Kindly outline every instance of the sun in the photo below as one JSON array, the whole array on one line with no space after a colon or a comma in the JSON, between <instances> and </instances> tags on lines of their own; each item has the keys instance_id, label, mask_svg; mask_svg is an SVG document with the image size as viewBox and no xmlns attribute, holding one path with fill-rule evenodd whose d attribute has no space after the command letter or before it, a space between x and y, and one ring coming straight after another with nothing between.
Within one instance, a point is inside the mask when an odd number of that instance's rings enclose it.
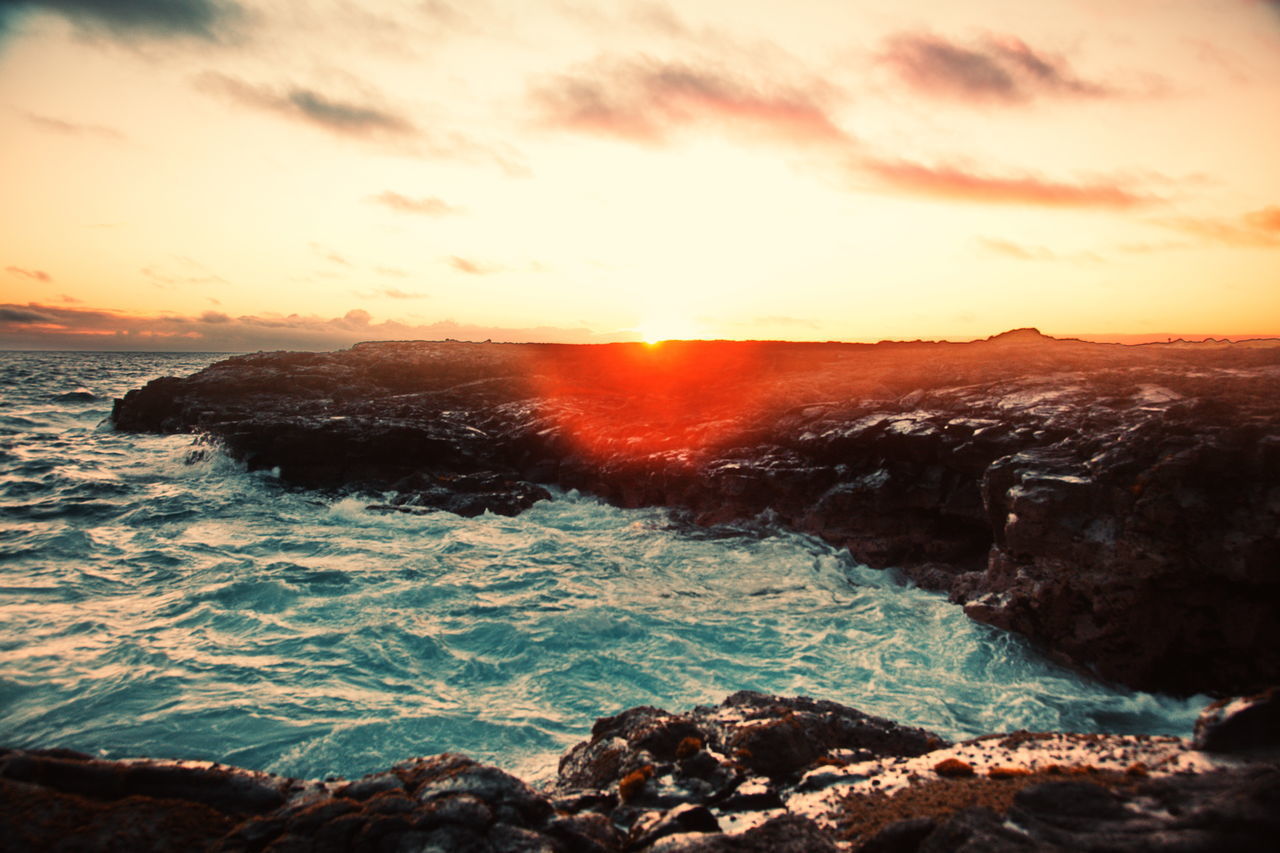
<instances>
[{"instance_id":1,"label":"sun","mask_svg":"<svg viewBox=\"0 0 1280 853\"><path fill-rule=\"evenodd\" d=\"M652 345L666 340L689 340L698 338L698 324L691 318L678 315L651 315L643 320L635 329L645 343Z\"/></svg>"}]
</instances>

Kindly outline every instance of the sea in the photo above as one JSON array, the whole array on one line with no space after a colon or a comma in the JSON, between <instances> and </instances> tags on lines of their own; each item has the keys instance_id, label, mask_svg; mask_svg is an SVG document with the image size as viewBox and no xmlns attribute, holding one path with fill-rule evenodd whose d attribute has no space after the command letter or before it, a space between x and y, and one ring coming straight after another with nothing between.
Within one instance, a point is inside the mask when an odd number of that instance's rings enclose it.
<instances>
[{"instance_id":1,"label":"sea","mask_svg":"<svg viewBox=\"0 0 1280 853\"><path fill-rule=\"evenodd\" d=\"M0 352L0 747L63 747L111 758L147 757L208 760L303 778L358 777L412 757L453 750L496 765L537 784L553 780L559 755L588 735L594 719L642 704L681 712L744 689L833 700L955 739L1017 729L1188 735L1207 697L1177 699L1110 686L1060 666L1019 637L973 622L941 595L911 587L896 572L872 570L819 540L774 527L767 520L709 531L674 523L664 509L618 509L586 494L560 490L518 517L387 514L369 508L389 495L328 495L289 487L270 472L250 472L196 437L124 434L108 421L113 399L157 376L190 374L226 355L178 353Z\"/></svg>"}]
</instances>

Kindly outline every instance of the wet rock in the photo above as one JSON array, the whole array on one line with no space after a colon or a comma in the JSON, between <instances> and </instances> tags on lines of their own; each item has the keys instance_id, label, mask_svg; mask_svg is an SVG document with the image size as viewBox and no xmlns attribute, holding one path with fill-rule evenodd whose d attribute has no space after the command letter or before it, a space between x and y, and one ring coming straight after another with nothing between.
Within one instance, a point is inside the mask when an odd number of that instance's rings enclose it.
<instances>
[{"instance_id":1,"label":"wet rock","mask_svg":"<svg viewBox=\"0 0 1280 853\"><path fill-rule=\"evenodd\" d=\"M1211 752L1234 753L1280 753L1280 688L1273 687L1249 697L1221 700L1210 705L1198 718L1195 727L1195 744L1197 748Z\"/></svg>"},{"instance_id":2,"label":"wet rock","mask_svg":"<svg viewBox=\"0 0 1280 853\"><path fill-rule=\"evenodd\" d=\"M895 725L834 703L744 692L679 715L643 706L597 721L592 740L568 753L582 759L591 744L608 744L615 754L608 762L565 760L560 786L553 799L505 772L450 753L414 759L353 782L308 782L204 764L103 761L59 750L0 752L0 850L83 849L270 851L430 850L539 853L621 853L625 851L833 851L1068 850L1199 851L1268 849L1280 825L1280 767L1269 753L1253 751L1217 758L1178 738L1017 732L949 745L923 731ZM747 733L760 766L798 768L766 777L723 750ZM136 792L156 779L183 780L167 794ZM1240 702L1231 714L1212 708L1205 718L1230 720L1259 703ZM642 789L623 797L618 784L639 771ZM755 736L773 722L800 734ZM272 801L242 795L246 787L276 792ZM617 776L630 763L644 759L643 770Z\"/></svg>"}]
</instances>

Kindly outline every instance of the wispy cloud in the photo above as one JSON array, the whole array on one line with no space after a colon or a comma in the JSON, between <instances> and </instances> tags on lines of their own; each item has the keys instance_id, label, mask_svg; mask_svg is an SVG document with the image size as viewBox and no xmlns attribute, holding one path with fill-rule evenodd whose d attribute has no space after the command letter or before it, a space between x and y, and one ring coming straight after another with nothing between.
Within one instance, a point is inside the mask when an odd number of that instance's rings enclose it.
<instances>
[{"instance_id":1,"label":"wispy cloud","mask_svg":"<svg viewBox=\"0 0 1280 853\"><path fill-rule=\"evenodd\" d=\"M1206 242L1237 248L1267 248L1280 247L1280 206L1269 206L1259 210L1246 213L1236 218L1211 218L1177 217L1156 220L1156 224L1192 235Z\"/></svg>"},{"instance_id":2,"label":"wispy cloud","mask_svg":"<svg viewBox=\"0 0 1280 853\"><path fill-rule=\"evenodd\" d=\"M196 86L204 91L222 96L236 103L305 123L336 135L368 139L403 138L417 136L418 130L408 118L368 99L362 101L330 95L307 87L287 86L279 89L251 84L237 78L215 72L207 72L196 78Z\"/></svg>"},{"instance_id":3,"label":"wispy cloud","mask_svg":"<svg viewBox=\"0 0 1280 853\"><path fill-rule=\"evenodd\" d=\"M979 237L977 242L987 253L1019 260L1052 260L1056 257L1053 252L1044 247L1030 247L997 238Z\"/></svg>"},{"instance_id":4,"label":"wispy cloud","mask_svg":"<svg viewBox=\"0 0 1280 853\"><path fill-rule=\"evenodd\" d=\"M826 93L817 84L786 86L771 81L755 82L749 76L711 67L643 58L624 62L603 59L558 77L532 90L529 95L545 126L580 133L609 136L647 144L665 143L676 129L693 125L709 125L730 133L796 144L845 144L850 137L839 128L823 104Z\"/></svg>"},{"instance_id":5,"label":"wispy cloud","mask_svg":"<svg viewBox=\"0 0 1280 853\"><path fill-rule=\"evenodd\" d=\"M1045 96L1066 97L1100 97L1116 94L1109 86L1081 79L1072 71L1065 59L1038 52L1016 37L991 35L974 45L961 45L930 33L902 33L891 38L879 58L905 83L915 91L925 95L975 101L1018 103Z\"/></svg>"},{"instance_id":6,"label":"wispy cloud","mask_svg":"<svg viewBox=\"0 0 1280 853\"><path fill-rule=\"evenodd\" d=\"M587 328L541 326L522 328L474 325L448 320L419 324L390 321L375 322L367 311L355 308L338 318L296 314L234 316L209 310L199 315L142 315L110 310L34 304L0 304L0 339L5 347L47 349L148 349L194 351L255 351L264 349L333 350L367 340L439 340L443 339L582 343L635 339L631 334L600 335Z\"/></svg>"},{"instance_id":7,"label":"wispy cloud","mask_svg":"<svg viewBox=\"0 0 1280 853\"><path fill-rule=\"evenodd\" d=\"M52 282L53 278L50 274L42 270L35 270L27 269L15 266L9 266L5 269L10 274L44 282Z\"/></svg>"},{"instance_id":8,"label":"wispy cloud","mask_svg":"<svg viewBox=\"0 0 1280 853\"><path fill-rule=\"evenodd\" d=\"M43 130L67 136L86 137L92 137L103 140L116 141L122 141L126 138L124 134L115 129L101 125L78 123L40 115L28 112L24 114L25 119L31 124Z\"/></svg>"},{"instance_id":9,"label":"wispy cloud","mask_svg":"<svg viewBox=\"0 0 1280 853\"><path fill-rule=\"evenodd\" d=\"M217 284L225 284L226 280L196 260L187 257L174 255L166 262L151 265L140 269L140 273L151 281L153 285L166 289L172 289L178 286Z\"/></svg>"},{"instance_id":10,"label":"wispy cloud","mask_svg":"<svg viewBox=\"0 0 1280 853\"><path fill-rule=\"evenodd\" d=\"M430 196L426 197L411 198L387 189L381 194L369 197L370 201L380 204L396 211L431 216L444 216L461 213L462 209L450 204L439 198Z\"/></svg>"},{"instance_id":11,"label":"wispy cloud","mask_svg":"<svg viewBox=\"0 0 1280 853\"><path fill-rule=\"evenodd\" d=\"M1062 261L1080 264L1094 264L1105 263L1104 258L1094 252L1059 253L1042 246L1028 246L997 238L978 237L977 241L982 250L988 254L1023 261Z\"/></svg>"},{"instance_id":12,"label":"wispy cloud","mask_svg":"<svg viewBox=\"0 0 1280 853\"><path fill-rule=\"evenodd\" d=\"M310 246L313 251L322 258L336 265L346 267L352 267L351 261L337 251L315 242L311 242Z\"/></svg>"},{"instance_id":13,"label":"wispy cloud","mask_svg":"<svg viewBox=\"0 0 1280 853\"><path fill-rule=\"evenodd\" d=\"M475 275L483 275L498 271L496 267L481 264L465 258L457 256L451 256L448 260L449 265L458 270L465 273Z\"/></svg>"},{"instance_id":14,"label":"wispy cloud","mask_svg":"<svg viewBox=\"0 0 1280 853\"><path fill-rule=\"evenodd\" d=\"M85 32L107 35L124 40L142 36L155 38L190 37L211 41L222 40L245 15L243 7L233 0L5 0L0 5L0 11L44 11L61 15Z\"/></svg>"},{"instance_id":15,"label":"wispy cloud","mask_svg":"<svg viewBox=\"0 0 1280 853\"><path fill-rule=\"evenodd\" d=\"M400 155L494 165L512 177L527 177L531 174L522 153L505 142L491 144L437 122L424 126L413 119L407 110L400 110L388 104L382 96L368 87L356 87L360 91L337 94L312 87L290 84L278 86L255 84L220 72L208 71L193 77L193 83L198 90L227 101L342 138L377 145Z\"/></svg>"},{"instance_id":16,"label":"wispy cloud","mask_svg":"<svg viewBox=\"0 0 1280 853\"><path fill-rule=\"evenodd\" d=\"M356 293L356 295L363 299L383 298L397 300L418 300L431 298L428 293L405 291L398 288L387 287L385 288L379 288L372 291Z\"/></svg>"},{"instance_id":17,"label":"wispy cloud","mask_svg":"<svg viewBox=\"0 0 1280 853\"><path fill-rule=\"evenodd\" d=\"M954 166L931 166L904 160L882 160L867 158L858 166L888 188L903 193L947 200L989 204L1007 204L1055 207L1129 208L1156 201L1135 191L1120 183L1093 182L1070 183L1051 180L1032 174L1000 176L981 173Z\"/></svg>"}]
</instances>

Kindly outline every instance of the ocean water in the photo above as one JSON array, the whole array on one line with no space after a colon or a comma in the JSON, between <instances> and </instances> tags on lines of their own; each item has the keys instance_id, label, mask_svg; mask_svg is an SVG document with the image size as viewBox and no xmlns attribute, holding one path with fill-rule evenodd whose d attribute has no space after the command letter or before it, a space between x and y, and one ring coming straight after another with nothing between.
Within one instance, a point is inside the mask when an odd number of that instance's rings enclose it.
<instances>
[{"instance_id":1,"label":"ocean water","mask_svg":"<svg viewBox=\"0 0 1280 853\"><path fill-rule=\"evenodd\" d=\"M116 434L106 421L113 398L160 375L185 375L221 357L208 354L26 353L0 353L0 746L62 746L105 756L205 759L302 777L359 776L413 756L452 750L501 766L536 782L553 778L557 756L587 734L595 718L643 703L680 711L744 688L830 699L956 738L1019 728L1188 735L1204 699L1179 700L1107 687L1060 668L1017 637L971 622L940 596L908 587L813 539L762 526L711 533L678 529L660 509L621 510L580 494L559 492L519 517L379 514L365 508L384 495L336 498L285 488L268 473L249 473L189 437Z\"/></svg>"}]
</instances>

